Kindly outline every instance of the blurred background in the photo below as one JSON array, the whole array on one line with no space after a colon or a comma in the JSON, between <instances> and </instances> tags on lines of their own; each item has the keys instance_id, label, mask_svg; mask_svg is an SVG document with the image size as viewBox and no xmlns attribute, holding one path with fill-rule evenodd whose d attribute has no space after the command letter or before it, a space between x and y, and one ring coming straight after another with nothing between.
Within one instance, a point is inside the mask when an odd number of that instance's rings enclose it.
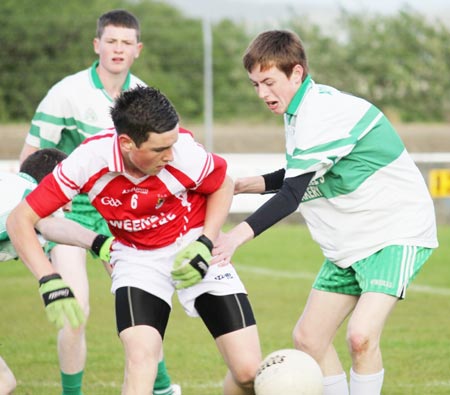
<instances>
[{"instance_id":1,"label":"blurred background","mask_svg":"<svg viewBox=\"0 0 450 395\"><path fill-rule=\"evenodd\" d=\"M203 124L207 115L215 123L246 122L257 123L276 122L254 93L241 62L241 56L250 40L260 31L272 28L287 28L296 31L302 38L306 46L313 79L366 98L384 110L394 123L450 123L450 3L445 0L374 1L364 0L333 1L329 0L164 0L81 0L62 2L55 0L36 3L30 0L3 0L0 4L0 34L3 50L0 59L0 123L29 122L37 105L51 85L66 75L90 66L96 57L92 49L97 17L106 10L125 7L140 18L144 51L133 67L133 72L149 84L158 87L171 98L185 123Z\"/></svg>"},{"instance_id":2,"label":"blurred background","mask_svg":"<svg viewBox=\"0 0 450 395\"><path fill-rule=\"evenodd\" d=\"M96 58L92 45L98 15L113 8L125 8L137 15L141 23L143 51L131 70L148 84L159 88L171 99L180 114L183 125L191 129L198 140L214 151L226 153L284 153L282 118L273 116L255 94L241 63L241 57L251 39L262 30L277 28L292 29L300 35L306 47L312 76L314 80L368 99L383 110L395 125L410 152L434 154L419 158L427 163L423 170L425 178L439 190L439 201L450 213L450 175L448 171L440 172L436 179L430 180L430 169L449 169L446 155L435 155L450 152L450 4L447 0L376 0L352 0L342 1L320 0L107 0L48 0L40 2L29 0L1 0L0 5L0 33L2 48L0 69L0 160L16 160L36 107L51 86L65 76L90 66Z\"/></svg>"}]
</instances>

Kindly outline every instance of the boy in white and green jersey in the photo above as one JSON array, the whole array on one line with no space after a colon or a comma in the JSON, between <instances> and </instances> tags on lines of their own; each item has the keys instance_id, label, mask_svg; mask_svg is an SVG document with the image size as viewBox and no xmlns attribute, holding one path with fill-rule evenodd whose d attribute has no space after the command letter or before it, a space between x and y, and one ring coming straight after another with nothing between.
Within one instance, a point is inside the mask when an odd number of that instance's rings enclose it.
<instances>
[{"instance_id":1,"label":"boy in white and green jersey","mask_svg":"<svg viewBox=\"0 0 450 395\"><path fill-rule=\"evenodd\" d=\"M97 59L90 68L66 77L51 88L39 105L33 118L30 130L26 138L26 147L32 147L36 149L54 147L59 149L69 154L88 137L102 130L113 127L109 111L114 101L103 85L97 71L100 63ZM104 233L109 231L105 222L89 202L87 196L81 195L74 200L72 212L68 213L68 217L93 230ZM128 72L121 90L127 90L139 84L146 85L139 79Z\"/></svg>"},{"instance_id":2,"label":"boy in white and green jersey","mask_svg":"<svg viewBox=\"0 0 450 395\"><path fill-rule=\"evenodd\" d=\"M384 324L398 300L403 299L408 286L438 244L433 203L423 178L394 129L381 111L367 101L314 82L308 73L307 57L301 39L291 31L275 30L261 33L250 44L243 57L244 66L257 93L273 113L284 116L286 147L286 167L277 171L260 176L235 179L235 193L260 193L275 192L274 196L254 213L215 242L213 263L228 263L235 249L299 208L314 240L318 243L325 257L325 261L315 281L305 308L294 329L295 346L313 356L321 366L324 377L324 395L364 395L380 395L384 376L380 345L380 339ZM349 315L347 338L352 361L349 384L333 343L336 331Z\"/></svg>"},{"instance_id":3,"label":"boy in white and green jersey","mask_svg":"<svg viewBox=\"0 0 450 395\"><path fill-rule=\"evenodd\" d=\"M97 33L94 42L94 50L99 57L90 68L66 77L53 86L38 106L20 156L21 162L30 154L41 148L55 147L69 154L88 137L102 130L113 127L110 111L116 97L123 91L145 83L129 72L135 59L139 57L143 45L140 41L140 27L137 18L126 10L112 10L100 16L97 25ZM83 372L86 358L86 349L85 328L74 330L66 324L58 337L58 345L63 391L63 395L80 395ZM51 251L52 263L74 291L86 314L89 310L89 288L87 279L85 250L63 245L52 246ZM109 228L85 195L79 195L73 200L72 211L66 216L99 233L108 234ZM172 385L163 359L158 368L158 375L155 385L155 393L162 395L180 394L178 385Z\"/></svg>"},{"instance_id":4,"label":"boy in white and green jersey","mask_svg":"<svg viewBox=\"0 0 450 395\"><path fill-rule=\"evenodd\" d=\"M38 185L44 177L52 172L55 166L68 156L61 151L53 148L46 148L38 151L28 157L22 164L18 174L7 172L0 172L0 208L0 262L8 261L19 257L11 241L6 226L7 219L12 210ZM94 245L99 245L98 252L108 238L103 235L98 235L74 222L59 216L52 216L41 219L36 226L37 231L41 233L38 236L39 241L43 247L49 240L56 240L88 249L92 249ZM0 394L12 394L16 386L16 379L4 360L0 356ZM69 305L74 299L72 294L72 298L66 297ZM103 239L101 246L97 243ZM80 315L82 315L81 309L79 309Z\"/></svg>"}]
</instances>

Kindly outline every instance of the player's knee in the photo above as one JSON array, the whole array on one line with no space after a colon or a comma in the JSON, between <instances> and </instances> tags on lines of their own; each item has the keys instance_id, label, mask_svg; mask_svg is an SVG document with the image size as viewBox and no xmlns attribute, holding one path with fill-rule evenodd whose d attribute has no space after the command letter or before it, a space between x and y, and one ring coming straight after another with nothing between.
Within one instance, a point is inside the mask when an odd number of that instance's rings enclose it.
<instances>
[{"instance_id":1,"label":"player's knee","mask_svg":"<svg viewBox=\"0 0 450 395\"><path fill-rule=\"evenodd\" d=\"M155 360L154 356L147 347L135 347L127 349L127 364L134 367L141 366L147 366L154 358ZM157 361L152 361L155 362Z\"/></svg>"},{"instance_id":2,"label":"player's knee","mask_svg":"<svg viewBox=\"0 0 450 395\"><path fill-rule=\"evenodd\" d=\"M254 365L248 364L237 371L233 373L233 377L238 386L242 388L252 388L255 378L258 365Z\"/></svg>"},{"instance_id":3,"label":"player's knee","mask_svg":"<svg viewBox=\"0 0 450 395\"><path fill-rule=\"evenodd\" d=\"M159 360L158 355L152 349L144 344L140 344L139 346L127 347L126 352L126 369L127 375L131 374L135 374L139 375L143 373L147 376L149 370L151 366L157 367Z\"/></svg>"},{"instance_id":4,"label":"player's knee","mask_svg":"<svg viewBox=\"0 0 450 395\"><path fill-rule=\"evenodd\" d=\"M349 330L347 333L347 342L349 350L352 356L357 356L366 353L376 346L375 342L372 340L368 334L361 331L355 330Z\"/></svg>"},{"instance_id":5,"label":"player's knee","mask_svg":"<svg viewBox=\"0 0 450 395\"><path fill-rule=\"evenodd\" d=\"M320 358L327 348L324 343L317 338L314 333L310 331L306 328L302 326L297 325L292 333L294 346L297 349L307 353L315 358L320 359Z\"/></svg>"},{"instance_id":6,"label":"player's knee","mask_svg":"<svg viewBox=\"0 0 450 395\"><path fill-rule=\"evenodd\" d=\"M239 387L248 389L252 388L256 375L258 369L262 359L258 355L258 353L250 353L244 357L239 359L237 363L233 363L230 367L230 373L234 381Z\"/></svg>"}]
</instances>

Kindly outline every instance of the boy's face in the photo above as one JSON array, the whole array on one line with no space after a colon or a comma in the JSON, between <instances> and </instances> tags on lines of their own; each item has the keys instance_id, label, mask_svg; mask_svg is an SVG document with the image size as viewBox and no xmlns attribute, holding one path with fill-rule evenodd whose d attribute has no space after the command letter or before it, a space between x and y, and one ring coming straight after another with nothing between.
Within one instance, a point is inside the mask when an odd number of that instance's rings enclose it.
<instances>
[{"instance_id":1,"label":"boy's face","mask_svg":"<svg viewBox=\"0 0 450 395\"><path fill-rule=\"evenodd\" d=\"M149 175L156 175L168 164L173 160L173 146L178 139L179 129L178 124L173 130L162 133L150 132L147 140L137 147L128 135L119 135L119 141L124 162L127 173L136 178L140 178Z\"/></svg>"},{"instance_id":2,"label":"boy's face","mask_svg":"<svg viewBox=\"0 0 450 395\"><path fill-rule=\"evenodd\" d=\"M285 73L280 70L275 66L263 71L260 69L260 65L256 65L248 75L258 95L266 104L273 113L280 115L285 113L292 99L302 83L303 69L300 65L296 65L293 69L292 75L288 78Z\"/></svg>"},{"instance_id":3,"label":"boy's face","mask_svg":"<svg viewBox=\"0 0 450 395\"><path fill-rule=\"evenodd\" d=\"M105 27L101 38L94 38L94 51L98 54L99 58L100 67L104 69L111 74L119 74L128 73L128 72L134 61L139 55L142 48L142 43L138 42L137 37L136 30L128 28L109 25Z\"/></svg>"}]
</instances>

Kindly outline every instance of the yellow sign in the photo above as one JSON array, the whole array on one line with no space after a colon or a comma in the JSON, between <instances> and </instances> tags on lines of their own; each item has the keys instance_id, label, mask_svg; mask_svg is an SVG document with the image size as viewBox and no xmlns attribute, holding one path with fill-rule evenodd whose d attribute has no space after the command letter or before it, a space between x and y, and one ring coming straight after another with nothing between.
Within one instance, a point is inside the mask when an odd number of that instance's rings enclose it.
<instances>
[{"instance_id":1,"label":"yellow sign","mask_svg":"<svg viewBox=\"0 0 450 395\"><path fill-rule=\"evenodd\" d=\"M450 169L432 169L429 173L429 187L432 197L442 198L443 197L450 197Z\"/></svg>"}]
</instances>

